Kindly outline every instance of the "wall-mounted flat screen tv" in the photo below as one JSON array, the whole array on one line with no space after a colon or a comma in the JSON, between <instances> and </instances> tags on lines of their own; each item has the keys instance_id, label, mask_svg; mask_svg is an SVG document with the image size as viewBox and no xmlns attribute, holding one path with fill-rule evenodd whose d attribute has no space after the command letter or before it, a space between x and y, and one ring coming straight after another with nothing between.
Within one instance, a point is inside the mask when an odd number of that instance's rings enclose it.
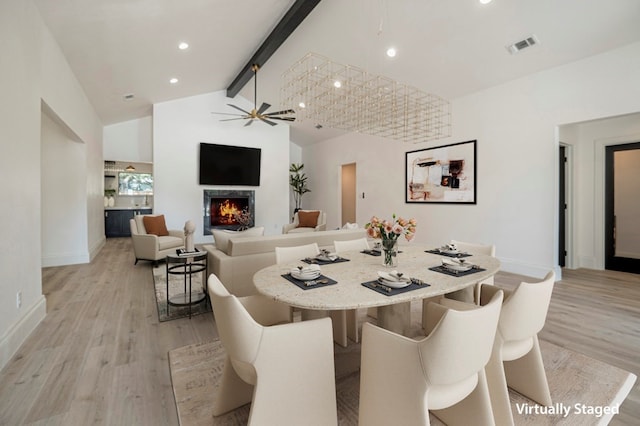
<instances>
[{"instance_id":1,"label":"wall-mounted flat screen tv","mask_svg":"<svg viewBox=\"0 0 640 426\"><path fill-rule=\"evenodd\" d=\"M261 149L217 144L200 143L199 162L199 183L202 185L223 185L256 186L260 186Z\"/></svg>"}]
</instances>

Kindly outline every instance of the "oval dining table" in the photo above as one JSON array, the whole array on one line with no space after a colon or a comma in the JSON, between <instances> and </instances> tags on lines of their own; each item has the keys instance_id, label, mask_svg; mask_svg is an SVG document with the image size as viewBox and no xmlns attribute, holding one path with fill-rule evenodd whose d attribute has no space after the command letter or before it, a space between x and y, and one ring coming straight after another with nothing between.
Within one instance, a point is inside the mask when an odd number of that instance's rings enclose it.
<instances>
[{"instance_id":1,"label":"oval dining table","mask_svg":"<svg viewBox=\"0 0 640 426\"><path fill-rule=\"evenodd\" d=\"M452 275L428 269L442 265L442 260L447 258L442 255L426 252L431 248L421 245L408 243L399 247L398 263L395 268L383 267L381 257L356 251L340 253L340 257L349 260L321 265L321 275L338 282L332 285L312 286L303 290L284 277L292 268L308 265L303 260L269 266L258 271L253 278L254 285L259 293L271 299L305 310L332 311L344 311L377 307L377 322L380 327L402 334L408 332L411 324L410 311L410 302L443 295L472 286L494 275L500 268L500 261L493 256L477 255L465 257L465 261L480 268L469 274ZM430 285L421 285L412 290L392 295L381 293L361 284L377 280L379 270L388 272L394 269L403 274L403 277L416 278Z\"/></svg>"}]
</instances>

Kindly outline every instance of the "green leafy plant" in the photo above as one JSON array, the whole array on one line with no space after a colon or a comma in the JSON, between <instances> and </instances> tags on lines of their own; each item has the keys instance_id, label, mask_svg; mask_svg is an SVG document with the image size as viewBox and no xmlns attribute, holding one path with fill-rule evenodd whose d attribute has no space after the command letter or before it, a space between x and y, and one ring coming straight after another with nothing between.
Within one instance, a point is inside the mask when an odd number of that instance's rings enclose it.
<instances>
[{"instance_id":1,"label":"green leafy plant","mask_svg":"<svg viewBox=\"0 0 640 426\"><path fill-rule=\"evenodd\" d=\"M311 191L307 186L307 177L303 171L304 165L305 164L299 163L300 164L292 163L289 170L290 174L289 182L293 192L294 198L295 207L295 211L298 211L301 207L301 200L303 195Z\"/></svg>"}]
</instances>

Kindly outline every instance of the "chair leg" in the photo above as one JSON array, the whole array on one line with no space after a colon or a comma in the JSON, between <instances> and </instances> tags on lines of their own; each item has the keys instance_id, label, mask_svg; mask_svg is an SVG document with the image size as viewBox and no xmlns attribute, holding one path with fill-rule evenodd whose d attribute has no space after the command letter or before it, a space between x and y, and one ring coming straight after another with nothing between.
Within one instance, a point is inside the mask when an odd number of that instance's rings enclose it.
<instances>
[{"instance_id":1,"label":"chair leg","mask_svg":"<svg viewBox=\"0 0 640 426\"><path fill-rule=\"evenodd\" d=\"M251 402L253 394L253 386L245 382L238 376L233 367L229 358L226 357L220 384L217 392L214 396L212 401L213 415L218 416Z\"/></svg>"},{"instance_id":2,"label":"chair leg","mask_svg":"<svg viewBox=\"0 0 640 426\"><path fill-rule=\"evenodd\" d=\"M505 362L504 365L506 380L509 387L541 405L548 406L552 405L552 401L546 376L538 339L536 335L534 338L534 344L529 353L519 359Z\"/></svg>"},{"instance_id":3,"label":"chair leg","mask_svg":"<svg viewBox=\"0 0 640 426\"><path fill-rule=\"evenodd\" d=\"M481 426L492 426L496 424L493 415L485 371L481 370L478 374L478 382L475 389L464 399L451 407L439 410L431 411L435 416L447 425L467 425L471 424Z\"/></svg>"},{"instance_id":4,"label":"chair leg","mask_svg":"<svg viewBox=\"0 0 640 426\"><path fill-rule=\"evenodd\" d=\"M511 408L508 389L502 359L495 347L491 357L485 368L488 387L495 421L497 425L514 426L513 414Z\"/></svg>"}]
</instances>

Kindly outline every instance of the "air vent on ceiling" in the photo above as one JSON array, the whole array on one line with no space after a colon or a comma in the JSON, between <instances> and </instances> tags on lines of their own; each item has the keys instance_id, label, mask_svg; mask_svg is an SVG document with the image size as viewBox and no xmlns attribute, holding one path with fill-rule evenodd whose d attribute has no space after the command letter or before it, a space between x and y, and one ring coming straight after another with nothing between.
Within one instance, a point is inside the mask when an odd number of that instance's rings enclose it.
<instances>
[{"instance_id":1,"label":"air vent on ceiling","mask_svg":"<svg viewBox=\"0 0 640 426\"><path fill-rule=\"evenodd\" d=\"M126 101L134 99L135 95L136 94L130 93L128 94L124 94L122 99Z\"/></svg>"},{"instance_id":2,"label":"air vent on ceiling","mask_svg":"<svg viewBox=\"0 0 640 426\"><path fill-rule=\"evenodd\" d=\"M536 45L540 43L535 35L531 35L531 36L507 46L507 50L512 54L518 53L523 50Z\"/></svg>"}]
</instances>

